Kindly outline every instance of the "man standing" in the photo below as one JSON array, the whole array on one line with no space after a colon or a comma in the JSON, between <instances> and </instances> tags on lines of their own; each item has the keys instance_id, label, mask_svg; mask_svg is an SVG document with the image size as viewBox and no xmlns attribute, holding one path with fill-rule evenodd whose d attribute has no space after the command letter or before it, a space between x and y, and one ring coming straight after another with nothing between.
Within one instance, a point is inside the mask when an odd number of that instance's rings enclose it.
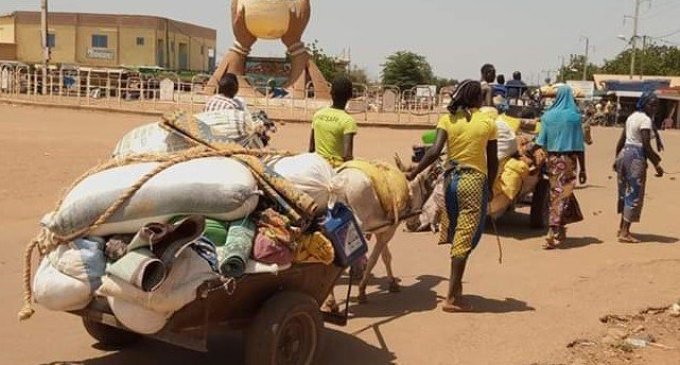
<instances>
[{"instance_id":1,"label":"man standing","mask_svg":"<svg viewBox=\"0 0 680 365\"><path fill-rule=\"evenodd\" d=\"M522 76L521 72L517 71L513 73L513 79L507 82L506 87L508 91L508 98L515 100L521 98L521 97L527 89L527 85L522 81Z\"/></svg>"},{"instance_id":2,"label":"man standing","mask_svg":"<svg viewBox=\"0 0 680 365\"><path fill-rule=\"evenodd\" d=\"M353 94L353 86L351 81L347 78L342 76L333 81L331 90L331 94L333 102L332 106L323 109L316 113L313 117L309 151L318 154L330 162L332 165L337 166L347 161L353 160L353 153L354 137L358 130L356 122L345 110L346 107Z\"/></svg>"},{"instance_id":3,"label":"man standing","mask_svg":"<svg viewBox=\"0 0 680 365\"><path fill-rule=\"evenodd\" d=\"M491 64L484 64L481 70L481 82L483 98L483 106L489 107L493 107L493 94L492 85L496 80L496 71L495 67Z\"/></svg>"}]
</instances>

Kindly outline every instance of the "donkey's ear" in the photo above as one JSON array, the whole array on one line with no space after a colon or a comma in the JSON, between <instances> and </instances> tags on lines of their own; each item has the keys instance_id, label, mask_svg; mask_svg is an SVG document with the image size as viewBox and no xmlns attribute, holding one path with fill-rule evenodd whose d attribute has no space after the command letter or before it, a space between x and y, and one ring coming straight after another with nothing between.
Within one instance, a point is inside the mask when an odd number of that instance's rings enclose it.
<instances>
[{"instance_id":1,"label":"donkey's ear","mask_svg":"<svg viewBox=\"0 0 680 365\"><path fill-rule=\"evenodd\" d=\"M394 155L395 163L397 167L400 171L405 173L408 172L408 171L401 158L398 153L395 153Z\"/></svg>"}]
</instances>

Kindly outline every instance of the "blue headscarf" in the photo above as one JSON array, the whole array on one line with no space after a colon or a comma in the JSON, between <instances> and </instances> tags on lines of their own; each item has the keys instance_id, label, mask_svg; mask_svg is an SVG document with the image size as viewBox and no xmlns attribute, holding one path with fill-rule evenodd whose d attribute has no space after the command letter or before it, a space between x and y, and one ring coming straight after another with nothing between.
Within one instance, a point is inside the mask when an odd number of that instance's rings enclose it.
<instances>
[{"instance_id":1,"label":"blue headscarf","mask_svg":"<svg viewBox=\"0 0 680 365\"><path fill-rule=\"evenodd\" d=\"M637 103L636 108L637 111L644 111L645 107L652 101L656 100L657 98L656 94L654 90L645 90Z\"/></svg>"},{"instance_id":2,"label":"blue headscarf","mask_svg":"<svg viewBox=\"0 0 680 365\"><path fill-rule=\"evenodd\" d=\"M574 100L572 89L568 85L563 85L558 88L556 100L549 110L541 118L542 127L537 142L541 146L549 152L563 153L568 152L580 152L585 150L584 137L582 126L582 115Z\"/></svg>"},{"instance_id":3,"label":"blue headscarf","mask_svg":"<svg viewBox=\"0 0 680 365\"><path fill-rule=\"evenodd\" d=\"M649 103L658 99L658 97L653 89L649 89L644 91L637 103L636 108L637 112L645 112L644 110ZM650 116L652 119L653 123L652 123L654 135L657 143L657 148L659 152L663 151L664 147L662 139L658 129L657 125L654 120L654 116Z\"/></svg>"}]
</instances>

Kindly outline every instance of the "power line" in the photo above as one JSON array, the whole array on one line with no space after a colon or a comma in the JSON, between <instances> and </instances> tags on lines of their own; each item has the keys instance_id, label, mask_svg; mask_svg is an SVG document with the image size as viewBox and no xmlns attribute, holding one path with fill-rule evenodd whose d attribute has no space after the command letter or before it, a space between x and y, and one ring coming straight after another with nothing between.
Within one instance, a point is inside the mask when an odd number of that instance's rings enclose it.
<instances>
[{"instance_id":1,"label":"power line","mask_svg":"<svg viewBox=\"0 0 680 365\"><path fill-rule=\"evenodd\" d=\"M667 38L673 36L677 34L680 34L680 29L677 30L672 32L664 35L652 37L654 39L660 39Z\"/></svg>"}]
</instances>

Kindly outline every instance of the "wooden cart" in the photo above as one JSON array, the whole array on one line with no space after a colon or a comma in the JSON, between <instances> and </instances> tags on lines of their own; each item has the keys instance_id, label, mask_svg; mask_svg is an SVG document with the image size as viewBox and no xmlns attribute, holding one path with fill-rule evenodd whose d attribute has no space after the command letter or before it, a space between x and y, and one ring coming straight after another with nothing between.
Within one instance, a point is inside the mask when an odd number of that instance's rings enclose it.
<instances>
[{"instance_id":1,"label":"wooden cart","mask_svg":"<svg viewBox=\"0 0 680 365\"><path fill-rule=\"evenodd\" d=\"M245 330L245 355L247 364L280 364L303 365L314 364L319 356L320 338L324 320L342 325L346 323L346 318L322 314L320 310L321 305L330 293L336 281L342 273L342 268L317 264L295 265L277 275L268 274L248 275L227 285L220 280L206 282L198 290L198 296L196 300L175 314L161 332L148 337L193 350L206 352L209 335L216 331ZM115 318L105 298L97 297L86 309L72 313L82 317L85 328L90 335L102 344L120 347L133 344L144 336L130 331Z\"/></svg>"}]
</instances>

